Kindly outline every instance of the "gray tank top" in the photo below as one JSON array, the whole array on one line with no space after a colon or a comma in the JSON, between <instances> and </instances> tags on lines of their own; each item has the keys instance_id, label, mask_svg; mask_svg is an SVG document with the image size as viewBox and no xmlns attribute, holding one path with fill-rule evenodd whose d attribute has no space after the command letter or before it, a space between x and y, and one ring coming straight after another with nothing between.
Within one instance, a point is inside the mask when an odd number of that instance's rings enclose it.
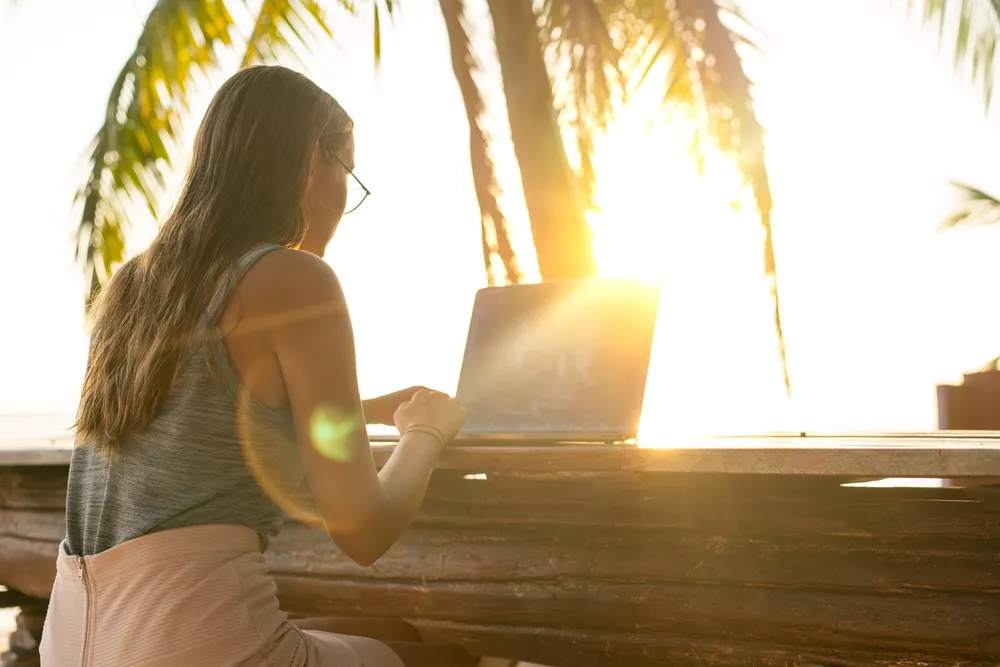
<instances>
[{"instance_id":1,"label":"gray tank top","mask_svg":"<svg viewBox=\"0 0 1000 667\"><path fill-rule=\"evenodd\" d=\"M163 411L144 432L126 435L119 452L114 458L102 456L96 443L77 442L72 456L67 495L67 546L71 555L84 556L98 554L127 540L158 531L202 524L234 524L248 526L261 536L262 550L281 527L283 510L310 506L309 488L298 452L290 409L275 410L258 402L242 388L219 331L218 320L240 280L259 258L280 246L259 246L242 258L211 301L200 328L206 335L196 336L179 379L172 388Z\"/></svg>"}]
</instances>

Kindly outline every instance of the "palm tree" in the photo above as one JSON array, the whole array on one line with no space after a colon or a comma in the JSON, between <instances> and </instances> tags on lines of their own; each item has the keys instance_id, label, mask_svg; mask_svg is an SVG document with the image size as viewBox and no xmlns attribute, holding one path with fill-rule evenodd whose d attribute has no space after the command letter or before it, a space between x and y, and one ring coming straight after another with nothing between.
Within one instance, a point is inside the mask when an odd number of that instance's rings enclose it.
<instances>
[{"instance_id":1,"label":"palm tree","mask_svg":"<svg viewBox=\"0 0 1000 667\"><path fill-rule=\"evenodd\" d=\"M594 190L593 137L603 131L631 92L640 85L662 85L664 110L684 109L695 122L694 151L713 145L734 161L754 195L764 231L764 271L770 279L780 359L788 385L770 220L771 196L764 158L763 130L754 112L752 89L737 49L747 44L748 25L728 0L488 0L509 121L541 276L545 280L596 274L587 215ZM155 214L159 208L163 179L176 147L187 94L198 78L219 67L220 52L244 48L243 64L297 56L331 32L321 0L262 0L250 33L241 37L228 7L248 8L243 0L158 0L109 97L104 123L95 138L91 155L92 173L78 195L83 203L77 250L88 279L88 304L124 257L125 212L130 204L143 203ZM522 278L497 199L497 186L483 122L484 103L475 80L477 66L465 27L464 0L439 0L450 42L452 66L464 100L470 131L470 157L480 211L483 255L489 281L515 282ZM376 63L380 56L382 14L392 16L400 0L368 0L374 14L373 50ZM667 63L667 80L652 81L663 63ZM344 11L355 11L352 0L334 0ZM572 137L577 159L570 159L566 137Z\"/></svg>"},{"instance_id":2,"label":"palm tree","mask_svg":"<svg viewBox=\"0 0 1000 667\"><path fill-rule=\"evenodd\" d=\"M541 276L545 280L592 275L598 271L591 247L590 230L577 180L566 153L551 84L536 13L531 0L488 0L492 20L514 150L521 173L521 179ZM607 31L599 16L594 23L603 31Z\"/></svg>"},{"instance_id":3,"label":"palm tree","mask_svg":"<svg viewBox=\"0 0 1000 667\"><path fill-rule=\"evenodd\" d=\"M480 210L482 249L487 278L490 285L497 284L493 258L499 259L502 282L509 284L521 282L522 275L507 232L506 219L497 200L498 188L489 148L490 138L483 126L486 106L474 77L478 67L464 23L465 15L463 0L439 0L448 35L453 69L463 99L470 131L470 152L473 181Z\"/></svg>"},{"instance_id":4,"label":"palm tree","mask_svg":"<svg viewBox=\"0 0 1000 667\"><path fill-rule=\"evenodd\" d=\"M772 204L764 153L763 129L755 115L751 84L737 49L741 45L753 46L746 35L749 25L733 2L722 0L540 0L488 0L507 103L507 110L542 279L587 275L596 272L586 216L594 186L592 152L594 135L604 130L630 89L653 82L664 87L663 107L669 111L680 108L690 111L695 123L692 152L699 155L706 144L713 144L735 162L754 195L764 233L764 271L770 280L776 333L786 388L790 390L780 312L770 215ZM562 133L565 125L575 137L579 161L573 174ZM649 81L662 63L668 64L666 81ZM741 29L730 28L724 17Z\"/></svg>"}]
</instances>

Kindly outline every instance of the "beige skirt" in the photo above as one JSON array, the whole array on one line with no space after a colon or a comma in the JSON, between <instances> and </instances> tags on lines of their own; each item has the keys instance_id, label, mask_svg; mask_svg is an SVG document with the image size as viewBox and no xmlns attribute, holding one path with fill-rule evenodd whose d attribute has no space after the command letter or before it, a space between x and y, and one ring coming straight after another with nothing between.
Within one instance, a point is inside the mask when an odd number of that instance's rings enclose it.
<instances>
[{"instance_id":1,"label":"beige skirt","mask_svg":"<svg viewBox=\"0 0 1000 667\"><path fill-rule=\"evenodd\" d=\"M60 547L55 580L40 645L41 667L381 667L403 667L402 661L387 645L372 639L297 629L279 609L275 584L269 576L256 533L243 526L213 525L162 531L131 540L93 557L68 556L65 543Z\"/></svg>"}]
</instances>

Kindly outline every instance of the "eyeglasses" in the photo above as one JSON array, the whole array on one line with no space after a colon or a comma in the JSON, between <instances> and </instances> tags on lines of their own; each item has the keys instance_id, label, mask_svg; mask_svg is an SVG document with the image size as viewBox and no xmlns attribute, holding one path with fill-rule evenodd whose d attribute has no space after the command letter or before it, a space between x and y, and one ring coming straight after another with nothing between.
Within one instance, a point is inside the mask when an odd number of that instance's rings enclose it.
<instances>
[{"instance_id":1,"label":"eyeglasses","mask_svg":"<svg viewBox=\"0 0 1000 667\"><path fill-rule=\"evenodd\" d=\"M360 188L353 188L348 190L347 197L347 206L344 215L349 214L357 210L369 195L371 194L369 190L339 156L334 154L333 156L344 168L357 184ZM357 203L352 205L353 200L357 200Z\"/></svg>"}]
</instances>

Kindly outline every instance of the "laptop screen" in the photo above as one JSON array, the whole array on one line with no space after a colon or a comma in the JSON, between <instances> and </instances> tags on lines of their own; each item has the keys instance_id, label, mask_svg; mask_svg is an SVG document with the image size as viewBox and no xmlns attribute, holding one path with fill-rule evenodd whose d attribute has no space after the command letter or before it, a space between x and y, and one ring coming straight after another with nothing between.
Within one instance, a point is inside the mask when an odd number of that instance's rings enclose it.
<instances>
[{"instance_id":1,"label":"laptop screen","mask_svg":"<svg viewBox=\"0 0 1000 667\"><path fill-rule=\"evenodd\" d=\"M470 413L461 436L513 437L529 435L567 439L626 439L635 437L639 422L659 298L659 287L638 281L619 279L591 279L482 289L476 296L457 394L459 401Z\"/></svg>"}]
</instances>

